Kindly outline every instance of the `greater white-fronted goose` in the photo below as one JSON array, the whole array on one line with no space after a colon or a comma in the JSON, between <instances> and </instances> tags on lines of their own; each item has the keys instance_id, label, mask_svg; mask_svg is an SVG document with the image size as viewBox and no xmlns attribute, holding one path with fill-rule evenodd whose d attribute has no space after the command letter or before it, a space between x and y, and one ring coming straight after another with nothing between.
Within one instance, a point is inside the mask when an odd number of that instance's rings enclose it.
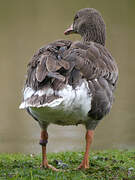
<instances>
[{"instance_id":1,"label":"greater white-fronted goose","mask_svg":"<svg viewBox=\"0 0 135 180\"><path fill-rule=\"evenodd\" d=\"M82 39L81 41L72 42L69 40L58 40L42 47L35 53L28 65L27 77L23 93L24 98L20 108L25 109L36 120L37 120L41 128L41 135L40 144L42 147L42 166L47 168L57 169L48 164L46 153L46 146L48 139L47 126L52 123L59 125L74 125L83 124L86 128L86 148L84 158L78 168L78 169L89 168L89 151L93 138L94 131L97 125L100 121L110 110L113 103L114 95L113 95L118 77L118 69L114 59L106 48L105 45L105 36L106 38L105 24L103 18L97 10L90 8L86 8L78 11L75 16L73 23L64 33L68 35L72 33L77 33L81 35Z\"/></svg>"}]
</instances>

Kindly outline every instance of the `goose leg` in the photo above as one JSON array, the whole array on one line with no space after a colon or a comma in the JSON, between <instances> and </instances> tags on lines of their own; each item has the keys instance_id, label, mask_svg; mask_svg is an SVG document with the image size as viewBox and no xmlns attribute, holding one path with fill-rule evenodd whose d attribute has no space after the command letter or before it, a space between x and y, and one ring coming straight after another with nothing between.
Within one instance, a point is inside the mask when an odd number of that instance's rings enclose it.
<instances>
[{"instance_id":1,"label":"goose leg","mask_svg":"<svg viewBox=\"0 0 135 180\"><path fill-rule=\"evenodd\" d=\"M39 142L42 147L42 164L41 165L42 167L51 169L55 171L58 171L58 169L57 169L51 165L48 164L46 152L46 147L48 140L48 135L47 130L42 130L41 133L41 137L40 142Z\"/></svg>"},{"instance_id":2,"label":"goose leg","mask_svg":"<svg viewBox=\"0 0 135 180\"><path fill-rule=\"evenodd\" d=\"M86 152L85 150L84 158L78 168L79 169L88 169L89 167L89 154L90 146L92 142L94 133L94 130L87 130L86 135Z\"/></svg>"}]
</instances>

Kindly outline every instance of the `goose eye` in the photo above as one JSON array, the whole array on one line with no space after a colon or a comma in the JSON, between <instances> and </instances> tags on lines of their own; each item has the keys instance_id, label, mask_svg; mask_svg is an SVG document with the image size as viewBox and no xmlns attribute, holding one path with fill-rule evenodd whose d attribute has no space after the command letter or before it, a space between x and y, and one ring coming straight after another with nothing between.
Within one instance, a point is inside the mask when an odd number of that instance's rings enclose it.
<instances>
[{"instance_id":1,"label":"goose eye","mask_svg":"<svg viewBox=\"0 0 135 180\"><path fill-rule=\"evenodd\" d=\"M74 19L75 20L79 18L77 14Z\"/></svg>"}]
</instances>

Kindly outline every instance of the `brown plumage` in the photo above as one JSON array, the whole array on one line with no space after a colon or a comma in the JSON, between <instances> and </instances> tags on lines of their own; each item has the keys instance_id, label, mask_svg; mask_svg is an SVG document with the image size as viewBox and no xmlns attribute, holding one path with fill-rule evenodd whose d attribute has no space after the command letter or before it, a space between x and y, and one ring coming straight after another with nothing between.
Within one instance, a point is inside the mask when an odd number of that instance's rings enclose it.
<instances>
[{"instance_id":1,"label":"brown plumage","mask_svg":"<svg viewBox=\"0 0 135 180\"><path fill-rule=\"evenodd\" d=\"M111 109L114 97L114 91L118 77L118 69L114 59L106 48L105 45L105 24L101 15L97 10L90 8L85 8L77 12L75 16L74 21L70 28L65 31L65 35L73 33L79 33L82 37L82 41L72 42L68 40L58 40L39 49L32 58L28 66L27 77L24 89L24 101L20 107L22 108L26 108L30 115L39 122L42 130L40 144L42 145L43 159L42 165L49 168L56 169L49 165L46 158L46 145L48 137L47 132L47 126L51 123L62 125L71 125L84 124L87 130L86 135L86 150L84 159L78 169L89 167L88 154L90 146L93 136L94 130L99 122Z\"/></svg>"}]
</instances>

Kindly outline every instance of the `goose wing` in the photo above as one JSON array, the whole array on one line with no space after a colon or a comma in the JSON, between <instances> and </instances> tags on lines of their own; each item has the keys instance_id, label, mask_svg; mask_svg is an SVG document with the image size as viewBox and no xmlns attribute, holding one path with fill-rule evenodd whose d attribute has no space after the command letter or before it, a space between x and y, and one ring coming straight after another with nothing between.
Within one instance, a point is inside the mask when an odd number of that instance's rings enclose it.
<instances>
[{"instance_id":1,"label":"goose wing","mask_svg":"<svg viewBox=\"0 0 135 180\"><path fill-rule=\"evenodd\" d=\"M74 63L74 68L79 71L80 71L81 76L87 79L87 80L91 80L101 78L101 77L105 79L110 83L113 85L115 85L118 78L118 71L117 66L114 59L105 47L99 44L91 42L90 44L86 45L84 45L79 42L74 44L73 44L69 50L65 52L64 57L64 59L71 63Z\"/></svg>"}]
</instances>

